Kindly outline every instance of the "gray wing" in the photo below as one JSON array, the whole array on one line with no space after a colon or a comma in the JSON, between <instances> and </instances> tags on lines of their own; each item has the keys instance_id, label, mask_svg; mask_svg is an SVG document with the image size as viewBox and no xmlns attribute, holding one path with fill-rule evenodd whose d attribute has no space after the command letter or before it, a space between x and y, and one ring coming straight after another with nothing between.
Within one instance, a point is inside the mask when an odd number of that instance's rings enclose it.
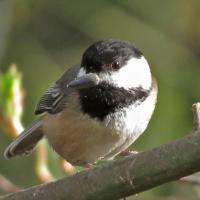
<instances>
[{"instance_id":1,"label":"gray wing","mask_svg":"<svg viewBox=\"0 0 200 200\"><path fill-rule=\"evenodd\" d=\"M8 159L18 155L22 155L31 153L31 152L39 141L43 138L43 132L41 127L42 125L42 121L40 120L35 122L24 130L24 131L11 142L5 150L4 152L4 156Z\"/></svg>"},{"instance_id":2,"label":"gray wing","mask_svg":"<svg viewBox=\"0 0 200 200\"><path fill-rule=\"evenodd\" d=\"M38 104L37 105L35 112L36 114L40 114L44 112L56 113L62 110L64 104L68 95L70 95L70 89L66 90L67 88L67 84L73 80L76 76L79 70L79 66L74 66L65 72L61 78L48 88L44 95L41 98ZM28 154L32 151L38 142L43 138L42 122L43 121L39 120L24 130L6 149L3 155L7 158L11 158L17 155Z\"/></svg>"},{"instance_id":3,"label":"gray wing","mask_svg":"<svg viewBox=\"0 0 200 200\"><path fill-rule=\"evenodd\" d=\"M79 64L71 68L64 73L61 78L49 87L39 101L37 105L35 110L35 114L41 114L45 112L48 112L54 114L59 112L62 111L63 108L65 104L65 100L68 95L70 94L71 90L72 89L67 89L67 84L68 84L73 80L74 80L77 75L80 68Z\"/></svg>"}]
</instances>

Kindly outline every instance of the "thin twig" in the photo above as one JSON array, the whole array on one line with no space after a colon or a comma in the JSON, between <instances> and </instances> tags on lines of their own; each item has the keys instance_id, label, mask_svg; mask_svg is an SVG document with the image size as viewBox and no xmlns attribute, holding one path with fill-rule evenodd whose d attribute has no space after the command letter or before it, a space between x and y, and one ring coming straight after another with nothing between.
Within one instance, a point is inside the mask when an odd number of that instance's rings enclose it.
<instances>
[{"instance_id":1,"label":"thin twig","mask_svg":"<svg viewBox=\"0 0 200 200\"><path fill-rule=\"evenodd\" d=\"M199 177L192 175L190 176L184 177L180 179L183 183L186 182L184 183L189 183L193 185L200 185L200 181Z\"/></svg>"},{"instance_id":2,"label":"thin twig","mask_svg":"<svg viewBox=\"0 0 200 200\"><path fill-rule=\"evenodd\" d=\"M3 192L8 193L17 192L17 191L21 189L18 187L13 183L5 177L4 176L0 174L0 188Z\"/></svg>"},{"instance_id":3,"label":"thin twig","mask_svg":"<svg viewBox=\"0 0 200 200\"><path fill-rule=\"evenodd\" d=\"M42 183L47 183L51 181L55 180L54 176L53 176L48 167L48 155L47 148L45 142L47 142L43 140L41 143L40 142L37 148L36 157L36 170L37 176Z\"/></svg>"},{"instance_id":4,"label":"thin twig","mask_svg":"<svg viewBox=\"0 0 200 200\"><path fill-rule=\"evenodd\" d=\"M74 166L62 158L60 158L60 164L63 170L68 176L71 175L75 174L76 170Z\"/></svg>"},{"instance_id":5,"label":"thin twig","mask_svg":"<svg viewBox=\"0 0 200 200\"><path fill-rule=\"evenodd\" d=\"M2 109L0 107L0 124L4 125L3 126L3 128L5 128L8 132L9 133L13 136L13 137L17 135L16 132L16 130L10 118L9 120L4 114Z\"/></svg>"},{"instance_id":6,"label":"thin twig","mask_svg":"<svg viewBox=\"0 0 200 200\"><path fill-rule=\"evenodd\" d=\"M200 103L196 103L192 105L193 115L194 126L194 130L199 130L200 128Z\"/></svg>"},{"instance_id":7,"label":"thin twig","mask_svg":"<svg viewBox=\"0 0 200 200\"><path fill-rule=\"evenodd\" d=\"M200 130L200 103L196 102L198 103L195 103L192 105L193 117L194 131L196 131ZM200 186L200 178L194 175L192 176L184 177L180 179L182 182L189 183L193 185L198 186L196 185Z\"/></svg>"},{"instance_id":8,"label":"thin twig","mask_svg":"<svg viewBox=\"0 0 200 200\"><path fill-rule=\"evenodd\" d=\"M200 197L200 178L194 175L190 176L189 176L181 178L180 181L183 183L192 184L194 188L194 189L199 197ZM194 131L199 131L200 129L200 103L194 103L192 106L193 115Z\"/></svg>"}]
</instances>

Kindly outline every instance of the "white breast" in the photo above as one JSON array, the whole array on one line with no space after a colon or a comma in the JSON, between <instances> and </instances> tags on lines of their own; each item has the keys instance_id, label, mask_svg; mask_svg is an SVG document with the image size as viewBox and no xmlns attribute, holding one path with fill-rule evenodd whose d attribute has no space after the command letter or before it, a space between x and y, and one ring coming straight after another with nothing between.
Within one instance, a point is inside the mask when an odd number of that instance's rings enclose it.
<instances>
[{"instance_id":1,"label":"white breast","mask_svg":"<svg viewBox=\"0 0 200 200\"><path fill-rule=\"evenodd\" d=\"M106 158L109 158L114 156L120 152L128 148L145 130L146 129L151 117L154 110L157 98L157 88L154 88L149 95L146 100L138 105L136 104L128 106L130 107L125 108L118 112L107 117L105 121L105 125L110 127L116 130L116 131L120 136L120 140L119 140L115 150L107 155Z\"/></svg>"}]
</instances>

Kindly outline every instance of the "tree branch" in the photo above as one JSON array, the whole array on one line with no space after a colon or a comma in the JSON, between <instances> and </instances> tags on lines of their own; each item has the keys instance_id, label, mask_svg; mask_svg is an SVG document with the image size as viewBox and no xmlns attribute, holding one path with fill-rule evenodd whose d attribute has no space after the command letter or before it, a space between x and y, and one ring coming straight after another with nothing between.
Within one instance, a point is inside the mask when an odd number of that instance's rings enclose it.
<instances>
[{"instance_id":1,"label":"tree branch","mask_svg":"<svg viewBox=\"0 0 200 200\"><path fill-rule=\"evenodd\" d=\"M90 170L84 171L73 176L65 178L46 184L33 187L17 193L6 196L0 198L2 200L30 200L34 199L41 200L46 199L50 200L61 199L85 200L86 199L90 200L94 199L96 200L117 199L149 189L167 182L172 181L196 172L200 170L200 131L197 131L192 134L179 140L148 151L139 153L133 156L129 156L123 159L117 160L92 169Z\"/></svg>"}]
</instances>

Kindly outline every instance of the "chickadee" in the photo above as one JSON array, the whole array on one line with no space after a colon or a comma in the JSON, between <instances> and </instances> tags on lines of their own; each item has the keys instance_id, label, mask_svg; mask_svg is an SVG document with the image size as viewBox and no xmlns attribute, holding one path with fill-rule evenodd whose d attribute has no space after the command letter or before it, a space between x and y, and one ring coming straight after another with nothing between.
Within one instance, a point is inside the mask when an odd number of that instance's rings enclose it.
<instances>
[{"instance_id":1,"label":"chickadee","mask_svg":"<svg viewBox=\"0 0 200 200\"><path fill-rule=\"evenodd\" d=\"M23 131L7 148L4 154L7 159L19 155L29 153L44 136L48 139L49 143L58 154L69 162L75 165L82 163L93 163L102 159L112 159L121 152L127 149L145 130L149 122L155 107L157 96L157 86L152 77L149 65L140 50L136 48L128 42L110 39L96 42L90 46L83 54L81 64L77 66L72 67L64 73L60 79L50 86L40 100L36 107L35 114L43 114L40 119Z\"/></svg>"}]
</instances>

